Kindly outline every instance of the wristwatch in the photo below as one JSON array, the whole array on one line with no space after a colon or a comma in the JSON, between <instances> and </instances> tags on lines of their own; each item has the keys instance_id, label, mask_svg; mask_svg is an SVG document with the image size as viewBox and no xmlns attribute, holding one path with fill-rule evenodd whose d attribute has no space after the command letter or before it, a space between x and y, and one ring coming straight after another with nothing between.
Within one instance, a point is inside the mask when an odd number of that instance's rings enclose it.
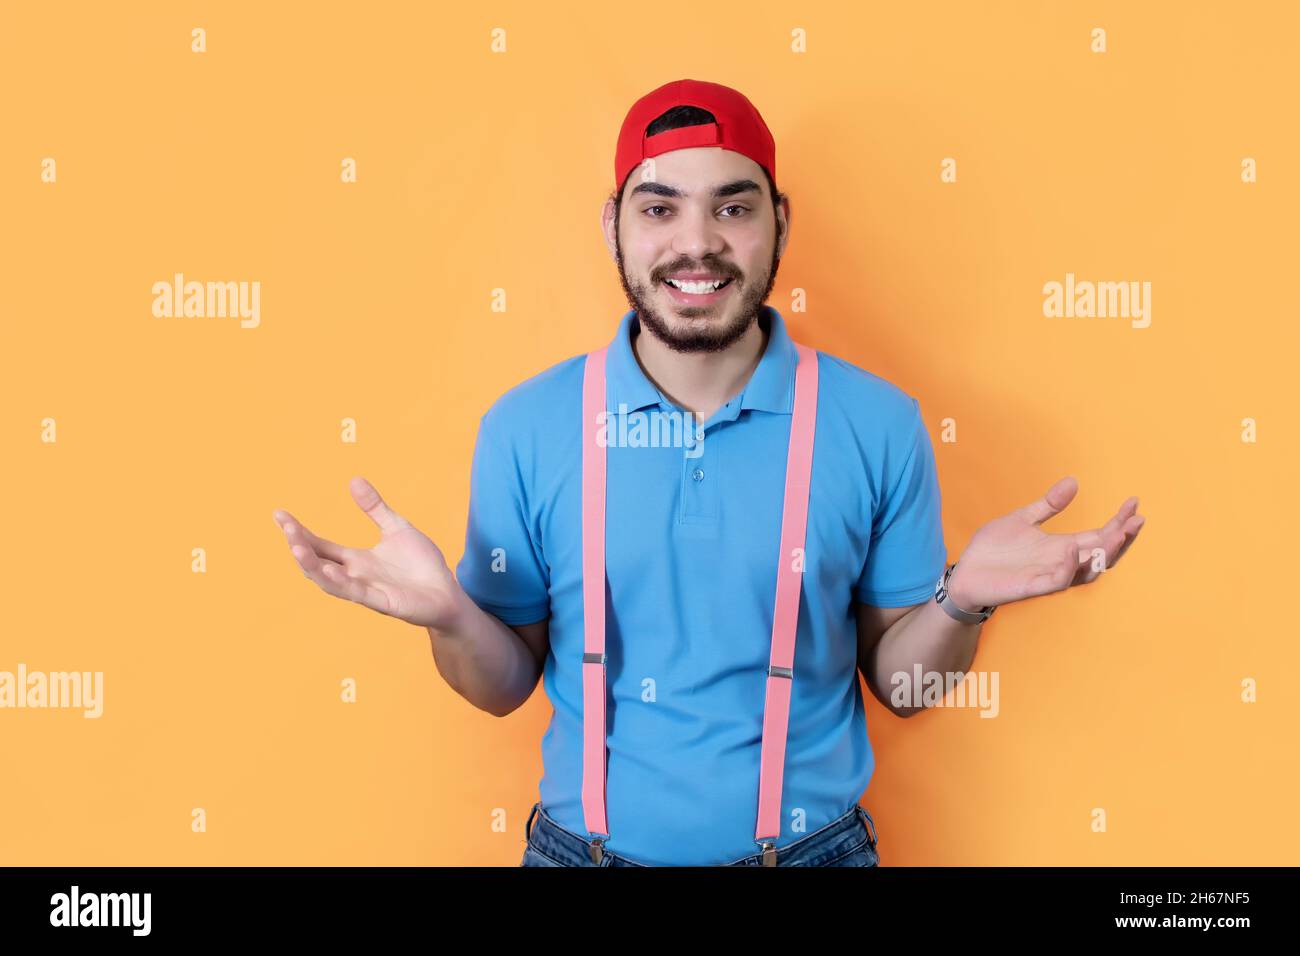
<instances>
[{"instance_id":1,"label":"wristwatch","mask_svg":"<svg viewBox=\"0 0 1300 956\"><path fill-rule=\"evenodd\" d=\"M949 596L947 589L947 583L956 563L948 565L945 571L936 582L935 593L935 600L949 615L960 622L968 624L982 623L992 614L997 606L986 606L977 611L967 611L956 606Z\"/></svg>"}]
</instances>

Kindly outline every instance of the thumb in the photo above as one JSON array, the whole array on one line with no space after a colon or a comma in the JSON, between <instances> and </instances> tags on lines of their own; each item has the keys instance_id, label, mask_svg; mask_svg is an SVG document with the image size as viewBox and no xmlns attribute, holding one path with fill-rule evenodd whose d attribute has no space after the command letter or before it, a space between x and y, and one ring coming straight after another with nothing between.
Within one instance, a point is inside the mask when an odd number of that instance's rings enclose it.
<instances>
[{"instance_id":1,"label":"thumb","mask_svg":"<svg viewBox=\"0 0 1300 956\"><path fill-rule=\"evenodd\" d=\"M1043 497L1019 509L1020 516L1031 523L1037 525L1062 511L1073 500L1078 489L1077 480L1072 476L1066 476L1051 486Z\"/></svg>"},{"instance_id":2,"label":"thumb","mask_svg":"<svg viewBox=\"0 0 1300 956\"><path fill-rule=\"evenodd\" d=\"M409 522L389 508L373 485L362 477L358 476L351 479L349 486L351 494L358 505L376 524L383 534L389 534L409 526Z\"/></svg>"}]
</instances>

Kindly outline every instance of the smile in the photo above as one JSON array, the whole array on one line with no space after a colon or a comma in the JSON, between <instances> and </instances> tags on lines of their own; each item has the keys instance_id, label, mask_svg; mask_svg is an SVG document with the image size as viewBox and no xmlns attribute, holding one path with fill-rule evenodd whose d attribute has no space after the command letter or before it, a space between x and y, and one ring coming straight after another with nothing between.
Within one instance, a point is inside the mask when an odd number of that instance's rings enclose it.
<instances>
[{"instance_id":1,"label":"smile","mask_svg":"<svg viewBox=\"0 0 1300 956\"><path fill-rule=\"evenodd\" d=\"M716 279L694 280L666 278L662 280L672 298L682 305L705 305L723 297L733 283L732 277Z\"/></svg>"},{"instance_id":2,"label":"smile","mask_svg":"<svg viewBox=\"0 0 1300 956\"><path fill-rule=\"evenodd\" d=\"M686 280L664 279L666 283L679 290L693 294L704 294L715 291L731 282L731 278L712 280Z\"/></svg>"}]
</instances>

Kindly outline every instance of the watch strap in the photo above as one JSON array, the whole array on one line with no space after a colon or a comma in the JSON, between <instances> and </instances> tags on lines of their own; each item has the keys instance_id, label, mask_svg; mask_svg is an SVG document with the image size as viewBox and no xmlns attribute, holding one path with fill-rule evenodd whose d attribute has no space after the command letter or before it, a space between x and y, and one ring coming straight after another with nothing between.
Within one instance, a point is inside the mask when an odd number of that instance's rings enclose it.
<instances>
[{"instance_id":1,"label":"watch strap","mask_svg":"<svg viewBox=\"0 0 1300 956\"><path fill-rule=\"evenodd\" d=\"M936 582L935 597L936 602L949 616L962 623L969 624L983 623L995 610L997 605L984 607L976 611L968 611L956 606L950 597L947 590L947 582L956 565L955 562L946 567L945 571Z\"/></svg>"}]
</instances>

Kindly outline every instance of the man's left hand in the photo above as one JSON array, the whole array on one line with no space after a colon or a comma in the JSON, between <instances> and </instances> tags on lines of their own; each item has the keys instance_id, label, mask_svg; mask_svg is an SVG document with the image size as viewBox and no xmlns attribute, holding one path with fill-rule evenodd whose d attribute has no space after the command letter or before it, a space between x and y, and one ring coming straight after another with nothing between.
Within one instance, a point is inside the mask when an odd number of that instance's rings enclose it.
<instances>
[{"instance_id":1,"label":"man's left hand","mask_svg":"<svg viewBox=\"0 0 1300 956\"><path fill-rule=\"evenodd\" d=\"M1146 518L1137 513L1138 497L1129 497L1103 527L1074 533L1049 533L1037 526L1065 509L1078 491L1078 482L1070 475L1056 482L1043 497L981 527L959 559L949 579L948 595L958 607L972 612L987 605L1001 605L1091 582L1106 569L1113 568L1136 538ZM1105 552L1094 557L1095 549Z\"/></svg>"}]
</instances>

